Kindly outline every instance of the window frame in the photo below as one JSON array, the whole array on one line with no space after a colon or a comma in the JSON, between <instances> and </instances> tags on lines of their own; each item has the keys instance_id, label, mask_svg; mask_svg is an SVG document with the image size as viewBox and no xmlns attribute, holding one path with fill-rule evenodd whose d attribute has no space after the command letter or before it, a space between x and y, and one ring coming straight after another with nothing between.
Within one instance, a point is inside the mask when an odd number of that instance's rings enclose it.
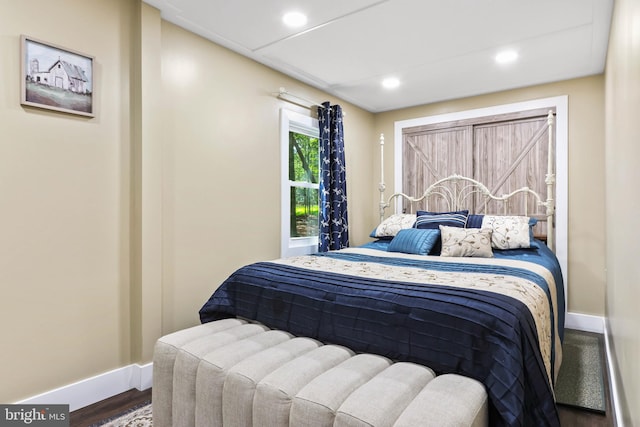
<instances>
[{"instance_id":1,"label":"window frame","mask_svg":"<svg viewBox=\"0 0 640 427\"><path fill-rule=\"evenodd\" d=\"M319 138L319 127L317 119L283 108L280 111L280 134L281 156L281 257L284 257L316 253L318 249L318 236L304 237L291 237L290 228L290 204L292 183L297 182L289 180L289 134L291 131ZM319 189L319 184L305 184L304 187L309 188Z\"/></svg>"}]
</instances>

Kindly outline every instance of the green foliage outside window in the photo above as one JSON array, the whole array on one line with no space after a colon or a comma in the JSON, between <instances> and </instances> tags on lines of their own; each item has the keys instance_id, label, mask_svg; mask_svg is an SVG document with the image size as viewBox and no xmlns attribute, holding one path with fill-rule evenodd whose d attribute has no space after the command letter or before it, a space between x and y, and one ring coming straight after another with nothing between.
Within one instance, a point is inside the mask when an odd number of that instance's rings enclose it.
<instances>
[{"instance_id":1,"label":"green foliage outside window","mask_svg":"<svg viewBox=\"0 0 640 427\"><path fill-rule=\"evenodd\" d=\"M312 137L304 134L293 132L289 132L289 159L290 163L289 168L289 179L292 181L314 183L318 184L319 174L319 143L318 138Z\"/></svg>"},{"instance_id":2,"label":"green foliage outside window","mask_svg":"<svg viewBox=\"0 0 640 427\"><path fill-rule=\"evenodd\" d=\"M319 227L318 228L319 194L318 190L319 172L319 143L318 138L295 132L289 132L289 179L291 183L290 212L290 237L302 237L317 236Z\"/></svg>"}]
</instances>

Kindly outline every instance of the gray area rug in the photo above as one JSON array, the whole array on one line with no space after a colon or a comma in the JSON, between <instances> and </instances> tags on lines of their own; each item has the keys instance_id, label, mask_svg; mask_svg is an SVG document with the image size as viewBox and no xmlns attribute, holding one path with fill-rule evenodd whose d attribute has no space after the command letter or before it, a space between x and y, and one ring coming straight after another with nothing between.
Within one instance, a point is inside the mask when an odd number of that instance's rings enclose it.
<instances>
[{"instance_id":1,"label":"gray area rug","mask_svg":"<svg viewBox=\"0 0 640 427\"><path fill-rule=\"evenodd\" d=\"M591 334L582 333L578 331L566 330L563 346L563 359L556 383L555 391L557 403L586 409L603 413L605 412L605 396L603 378L603 363L600 348L600 338Z\"/></svg>"},{"instance_id":2,"label":"gray area rug","mask_svg":"<svg viewBox=\"0 0 640 427\"><path fill-rule=\"evenodd\" d=\"M147 403L140 405L125 412L109 419L101 421L101 422L90 427L152 427L152 405L148 401Z\"/></svg>"}]
</instances>

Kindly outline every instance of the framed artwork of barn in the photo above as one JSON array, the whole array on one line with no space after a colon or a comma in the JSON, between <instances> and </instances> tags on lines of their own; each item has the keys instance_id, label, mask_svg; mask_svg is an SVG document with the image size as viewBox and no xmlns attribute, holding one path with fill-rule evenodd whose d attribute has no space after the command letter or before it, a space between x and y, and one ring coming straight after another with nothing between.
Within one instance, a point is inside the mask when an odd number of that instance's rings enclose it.
<instances>
[{"instance_id":1,"label":"framed artwork of barn","mask_svg":"<svg viewBox=\"0 0 640 427\"><path fill-rule=\"evenodd\" d=\"M94 57L82 53L31 38L23 35L21 39L21 105L35 107L90 117L94 117L93 92L94 77L93 68Z\"/></svg>"}]
</instances>

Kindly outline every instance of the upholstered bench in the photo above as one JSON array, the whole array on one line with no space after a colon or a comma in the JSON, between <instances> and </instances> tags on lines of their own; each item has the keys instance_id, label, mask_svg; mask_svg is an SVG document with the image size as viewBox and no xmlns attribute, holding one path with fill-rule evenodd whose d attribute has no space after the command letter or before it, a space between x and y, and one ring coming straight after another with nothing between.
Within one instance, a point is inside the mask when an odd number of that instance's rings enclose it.
<instances>
[{"instance_id":1,"label":"upholstered bench","mask_svg":"<svg viewBox=\"0 0 640 427\"><path fill-rule=\"evenodd\" d=\"M440 426L486 426L488 422L487 396L482 384L472 379L452 374L436 376L430 368L413 363L393 362L385 357L369 354L357 354L345 347L323 343L238 319L226 319L197 326L167 335L157 341L154 352L152 402L154 427L261 426L269 427L292 426Z\"/></svg>"}]
</instances>

